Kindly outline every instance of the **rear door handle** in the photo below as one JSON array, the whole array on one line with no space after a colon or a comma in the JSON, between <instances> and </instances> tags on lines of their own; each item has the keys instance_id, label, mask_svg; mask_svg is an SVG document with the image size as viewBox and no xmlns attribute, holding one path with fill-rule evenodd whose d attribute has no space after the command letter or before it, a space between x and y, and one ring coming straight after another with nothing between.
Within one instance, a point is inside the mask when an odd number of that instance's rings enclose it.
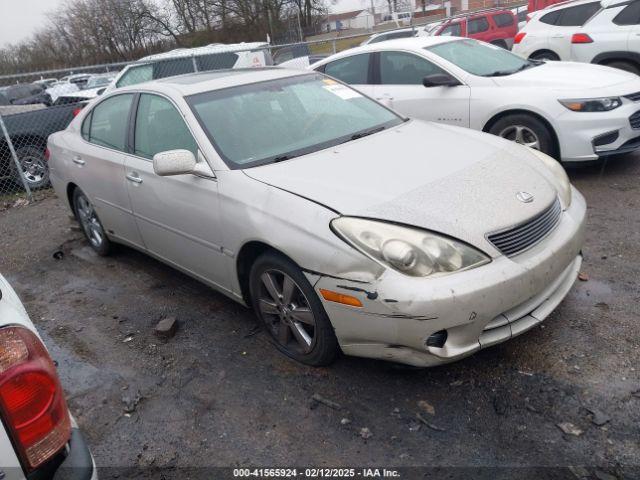
<instances>
[{"instance_id":1,"label":"rear door handle","mask_svg":"<svg viewBox=\"0 0 640 480\"><path fill-rule=\"evenodd\" d=\"M80 157L78 156L76 156L72 158L72 161L76 164L80 166L81 166L85 165L86 162Z\"/></svg>"},{"instance_id":2,"label":"rear door handle","mask_svg":"<svg viewBox=\"0 0 640 480\"><path fill-rule=\"evenodd\" d=\"M130 173L132 174L127 174L126 177L129 180L135 183L139 184L143 182L142 178L141 178L134 173Z\"/></svg>"}]
</instances>

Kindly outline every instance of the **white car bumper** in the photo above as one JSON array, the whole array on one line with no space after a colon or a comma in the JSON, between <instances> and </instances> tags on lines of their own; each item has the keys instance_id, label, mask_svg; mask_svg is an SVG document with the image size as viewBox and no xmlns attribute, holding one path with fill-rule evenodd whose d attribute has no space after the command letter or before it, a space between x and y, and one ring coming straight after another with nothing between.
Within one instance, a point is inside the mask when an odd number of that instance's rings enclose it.
<instances>
[{"instance_id":1,"label":"white car bumper","mask_svg":"<svg viewBox=\"0 0 640 480\"><path fill-rule=\"evenodd\" d=\"M573 112L568 110L555 119L560 147L562 161L569 162L591 161L607 155L630 152L640 147L640 106L640 102L625 101L622 106L609 112L599 112L587 113ZM632 116L638 112L637 120ZM633 128L632 122L639 128Z\"/></svg>"},{"instance_id":2,"label":"white car bumper","mask_svg":"<svg viewBox=\"0 0 640 480\"><path fill-rule=\"evenodd\" d=\"M465 357L482 348L505 341L531 328L545 319L567 294L575 280L582 261L580 253L583 244L586 210L584 198L574 189L572 206L564 212L558 225L542 242L530 250L510 259L502 255L483 267L438 278L412 278L389 270L374 283L364 284L323 276L315 285L315 290L327 289L358 297L363 303L362 309L322 300L331 321L343 352L351 355L382 359L418 366L432 366L453 361ZM445 330L447 337L443 347L428 346L427 341L433 334Z\"/></svg>"}]
</instances>

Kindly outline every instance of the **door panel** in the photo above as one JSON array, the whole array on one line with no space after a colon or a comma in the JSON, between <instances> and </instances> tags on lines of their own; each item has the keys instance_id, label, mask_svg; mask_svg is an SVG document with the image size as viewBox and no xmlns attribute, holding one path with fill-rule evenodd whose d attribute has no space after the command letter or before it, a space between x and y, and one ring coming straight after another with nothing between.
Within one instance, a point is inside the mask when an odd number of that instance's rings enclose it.
<instances>
[{"instance_id":1,"label":"door panel","mask_svg":"<svg viewBox=\"0 0 640 480\"><path fill-rule=\"evenodd\" d=\"M73 174L75 182L91 200L106 231L110 234L141 248L144 246L134 218L125 180L124 162L125 158L126 131L130 109L134 98L132 94L114 96L97 105L82 125L82 138L74 135L74 141L78 143L73 149L75 153L71 159L73 163Z\"/></svg>"},{"instance_id":2,"label":"door panel","mask_svg":"<svg viewBox=\"0 0 640 480\"><path fill-rule=\"evenodd\" d=\"M152 161L134 156L127 156L126 163L127 182L136 221L148 250L152 253L203 279L221 286L228 285L227 267L221 249L221 234L219 221L217 181L191 175L182 175L167 177L160 177L154 173Z\"/></svg>"},{"instance_id":3,"label":"door panel","mask_svg":"<svg viewBox=\"0 0 640 480\"><path fill-rule=\"evenodd\" d=\"M181 114L173 104L164 97L142 93L138 104L133 146L134 155L128 155L124 163L129 193L136 221L147 248L150 252L207 281L223 287L229 284L226 266L227 259L221 250L221 232L219 220L217 180L200 177L191 174L162 177L155 174L152 159L155 154L166 150L183 149L191 151L198 158L198 147Z\"/></svg>"},{"instance_id":4,"label":"door panel","mask_svg":"<svg viewBox=\"0 0 640 480\"><path fill-rule=\"evenodd\" d=\"M385 98L395 110L409 117L467 127L469 123L470 88L465 85L449 87L423 87L422 80L427 75L441 73L449 73L425 59L416 55L405 52L386 51L380 52L379 63L379 74L380 84L375 86L375 98Z\"/></svg>"}]
</instances>

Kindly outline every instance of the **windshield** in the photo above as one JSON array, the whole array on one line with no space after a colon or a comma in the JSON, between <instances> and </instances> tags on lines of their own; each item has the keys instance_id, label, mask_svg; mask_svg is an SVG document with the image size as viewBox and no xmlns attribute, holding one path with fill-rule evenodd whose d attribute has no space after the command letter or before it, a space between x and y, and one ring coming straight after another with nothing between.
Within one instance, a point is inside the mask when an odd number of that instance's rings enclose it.
<instances>
[{"instance_id":1,"label":"windshield","mask_svg":"<svg viewBox=\"0 0 640 480\"><path fill-rule=\"evenodd\" d=\"M244 168L288 159L343 143L402 123L402 119L386 108L346 86L319 74L308 74L207 92L188 97L188 101L196 117L221 156L231 168Z\"/></svg>"},{"instance_id":2,"label":"windshield","mask_svg":"<svg viewBox=\"0 0 640 480\"><path fill-rule=\"evenodd\" d=\"M424 48L427 50L454 64L469 73L480 76L501 76L510 75L517 72L537 65L537 63L524 59L500 47L468 39L448 42Z\"/></svg>"}]
</instances>

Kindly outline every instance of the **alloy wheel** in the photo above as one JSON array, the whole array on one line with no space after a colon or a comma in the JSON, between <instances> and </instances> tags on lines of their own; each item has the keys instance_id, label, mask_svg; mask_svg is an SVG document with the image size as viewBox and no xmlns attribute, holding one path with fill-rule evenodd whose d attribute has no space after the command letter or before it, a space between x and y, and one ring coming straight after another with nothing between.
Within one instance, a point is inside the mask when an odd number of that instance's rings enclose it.
<instances>
[{"instance_id":1,"label":"alloy wheel","mask_svg":"<svg viewBox=\"0 0 640 480\"><path fill-rule=\"evenodd\" d=\"M94 247L98 248L104 243L104 231L92 205L84 195L80 195L77 199L77 212L81 226L90 242Z\"/></svg>"},{"instance_id":2,"label":"alloy wheel","mask_svg":"<svg viewBox=\"0 0 640 480\"><path fill-rule=\"evenodd\" d=\"M264 272L260 278L260 289L258 307L269 330L274 339L283 347L288 350L300 353L309 353L314 347L316 340L316 320L308 301L301 289L291 277L279 270L272 269Z\"/></svg>"},{"instance_id":3,"label":"alloy wheel","mask_svg":"<svg viewBox=\"0 0 640 480\"><path fill-rule=\"evenodd\" d=\"M499 136L504 138L537 150L540 150L540 141L536 133L528 127L521 125L512 125L499 132Z\"/></svg>"},{"instance_id":4,"label":"alloy wheel","mask_svg":"<svg viewBox=\"0 0 640 480\"><path fill-rule=\"evenodd\" d=\"M47 167L44 159L31 155L20 158L20 166L25 179L30 186L39 186L46 179Z\"/></svg>"}]
</instances>

